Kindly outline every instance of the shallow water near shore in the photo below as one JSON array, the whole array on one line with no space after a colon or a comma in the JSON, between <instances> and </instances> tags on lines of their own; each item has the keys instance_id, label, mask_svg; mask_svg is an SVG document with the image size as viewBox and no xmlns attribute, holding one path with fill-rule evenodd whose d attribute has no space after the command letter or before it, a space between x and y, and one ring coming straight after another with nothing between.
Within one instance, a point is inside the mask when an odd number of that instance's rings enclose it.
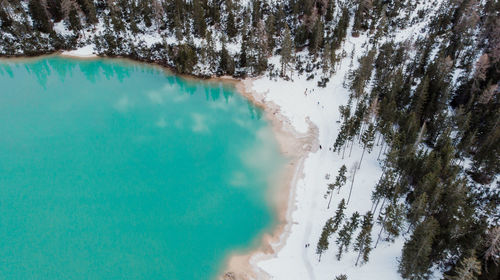
<instances>
[{"instance_id":1,"label":"shallow water near shore","mask_svg":"<svg viewBox=\"0 0 500 280\"><path fill-rule=\"evenodd\" d=\"M249 249L264 231L269 230L276 222L276 216L267 198L269 184L285 163L269 126L261 112L226 84L189 80L168 74L156 67L120 60L103 59L83 60L55 57L22 60L0 60L0 279L212 279L216 277L227 256L235 250Z\"/></svg>"}]
</instances>

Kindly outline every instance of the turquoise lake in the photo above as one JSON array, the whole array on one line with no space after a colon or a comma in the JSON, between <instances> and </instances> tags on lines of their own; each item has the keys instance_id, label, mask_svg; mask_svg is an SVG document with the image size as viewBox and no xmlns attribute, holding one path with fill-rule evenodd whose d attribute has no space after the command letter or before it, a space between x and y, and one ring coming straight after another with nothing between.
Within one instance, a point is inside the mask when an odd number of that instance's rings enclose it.
<instances>
[{"instance_id":1,"label":"turquoise lake","mask_svg":"<svg viewBox=\"0 0 500 280\"><path fill-rule=\"evenodd\" d=\"M213 279L220 273L229 254L237 250L250 249L276 222L276 217L267 197L270 183L286 161L280 154L270 126L260 111L226 84L183 79L152 66L121 60L104 59L84 60L55 57L20 60L0 60L0 279Z\"/></svg>"}]
</instances>

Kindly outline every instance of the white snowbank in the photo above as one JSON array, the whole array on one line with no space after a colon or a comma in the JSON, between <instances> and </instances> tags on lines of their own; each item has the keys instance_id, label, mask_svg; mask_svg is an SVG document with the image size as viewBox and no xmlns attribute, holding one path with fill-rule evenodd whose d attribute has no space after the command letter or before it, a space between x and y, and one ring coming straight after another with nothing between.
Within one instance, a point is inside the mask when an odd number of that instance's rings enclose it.
<instances>
[{"instance_id":1,"label":"white snowbank","mask_svg":"<svg viewBox=\"0 0 500 280\"><path fill-rule=\"evenodd\" d=\"M95 45L94 44L90 44L80 48L73 50L66 51L62 52L62 55L68 56L81 57L87 58L91 57L95 57L97 56L94 50L95 49Z\"/></svg>"}]
</instances>

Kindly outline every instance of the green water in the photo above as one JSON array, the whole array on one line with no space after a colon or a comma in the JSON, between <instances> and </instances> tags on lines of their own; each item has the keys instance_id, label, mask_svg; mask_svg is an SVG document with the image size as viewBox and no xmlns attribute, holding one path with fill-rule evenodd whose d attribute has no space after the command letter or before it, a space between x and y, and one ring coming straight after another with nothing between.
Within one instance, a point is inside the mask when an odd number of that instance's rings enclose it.
<instances>
[{"instance_id":1,"label":"green water","mask_svg":"<svg viewBox=\"0 0 500 280\"><path fill-rule=\"evenodd\" d=\"M150 66L119 60L79 60L55 57L30 60L0 60L0 279L213 279L220 271L228 255L235 250L247 249L276 221L273 212L265 199L269 182L283 162L269 127L259 111L226 85L185 80Z\"/></svg>"}]
</instances>

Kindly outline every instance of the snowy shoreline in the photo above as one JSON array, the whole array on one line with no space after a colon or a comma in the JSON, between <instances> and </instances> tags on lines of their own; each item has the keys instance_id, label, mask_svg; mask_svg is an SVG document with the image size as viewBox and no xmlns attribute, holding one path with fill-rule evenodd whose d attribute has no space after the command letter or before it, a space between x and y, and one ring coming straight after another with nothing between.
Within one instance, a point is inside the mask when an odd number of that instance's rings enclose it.
<instances>
[{"instance_id":1,"label":"snowy shoreline","mask_svg":"<svg viewBox=\"0 0 500 280\"><path fill-rule=\"evenodd\" d=\"M318 131L316 126L308 121L308 129L304 132L298 132L288 118L281 114L280 107L273 102L265 99L265 95L253 89L253 79L237 80L230 78L222 78L223 81L234 83L237 91L255 105L263 109L266 117L270 123L282 154L288 159L287 164L271 185L269 197L278 217L277 223L261 238L256 247L242 253L234 253L229 256L223 271L220 276L221 279L235 279L239 280L254 279L268 279L272 278L266 271L259 267L259 263L276 257L278 252L284 247L291 232L292 221L291 217L295 208L296 190L297 182L303 178L303 171L304 163L309 154L318 149Z\"/></svg>"},{"instance_id":2,"label":"snowy shoreline","mask_svg":"<svg viewBox=\"0 0 500 280\"><path fill-rule=\"evenodd\" d=\"M94 58L99 57L94 52L94 46L92 45L88 45L74 50L67 50L60 53L61 56L77 58Z\"/></svg>"},{"instance_id":3,"label":"snowy shoreline","mask_svg":"<svg viewBox=\"0 0 500 280\"><path fill-rule=\"evenodd\" d=\"M289 137L313 135L313 139L308 139L309 149L303 149L295 160L296 165L292 175L286 181L289 192L280 194L288 199L286 204L276 204L280 215L279 225L272 231L272 235L263 238L260 247L243 255L233 255L228 264L228 270L235 273L225 279L285 279L289 280L320 279L330 279L341 274L346 274L349 279L369 279L377 274L380 279L402 279L398 273L398 260L404 241L402 237L396 239L394 243L382 242L373 250L369 263L355 267L357 253L351 251L345 254L340 262L336 260L337 247L334 242L336 235L330 237L330 248L324 254L320 263L316 251L316 246L323 226L328 218L332 217L341 199L347 199L353 177L351 171L358 167L362 152L362 148L357 141L353 142L352 154L348 150L344 158L331 149L338 134L340 123L335 122L341 118L338 107L347 103L349 92L344 86L345 77L352 65L348 68L350 57L343 60L325 88L318 88L315 80L307 80L307 75L293 77L293 81L271 80L267 77L243 80L236 85L239 91L257 105L263 106L275 130L279 132L281 124L293 132ZM382 172L378 157L383 145L377 145L372 152L365 154L360 168L355 175L351 202L347 205L346 214L347 218L356 211L363 215L372 208L371 192ZM322 199L326 192L328 183L332 183L339 169L344 163L349 170L348 181L339 194L335 191L330 209L327 208L328 201ZM346 44L346 48L361 44L365 38L354 38L352 44ZM363 50L358 48L352 62L356 68L357 58ZM374 235L380 231L380 225L374 225ZM284 188L276 187L277 191Z\"/></svg>"}]
</instances>

